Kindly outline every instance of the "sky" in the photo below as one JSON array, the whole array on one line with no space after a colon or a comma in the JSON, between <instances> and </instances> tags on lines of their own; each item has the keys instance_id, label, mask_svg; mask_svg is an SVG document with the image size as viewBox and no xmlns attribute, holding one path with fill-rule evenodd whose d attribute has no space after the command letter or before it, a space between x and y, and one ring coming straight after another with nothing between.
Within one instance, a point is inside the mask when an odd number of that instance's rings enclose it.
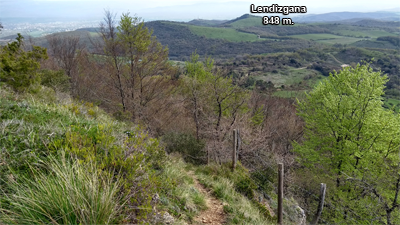
<instances>
[{"instance_id":1,"label":"sky","mask_svg":"<svg viewBox=\"0 0 400 225\"><path fill-rule=\"evenodd\" d=\"M263 1L255 0L205 0L201 1L197 0L146 0L142 1L132 0L34 0L0 0L0 20L6 18L15 17L38 18L45 18L62 17L68 19L101 19L105 8L118 14L129 12L142 18L146 21L157 20L164 20L187 21L194 19L233 19L246 13L250 13L250 5L253 4L257 6L269 6L273 4L277 4L281 6L307 6L307 14L317 14L321 13L346 11L355 12L366 12L390 10L396 9L400 12L400 0L336 0L332 1L312 0L300 0L302 1L286 0ZM299 14L292 14L289 16L295 16Z\"/></svg>"}]
</instances>

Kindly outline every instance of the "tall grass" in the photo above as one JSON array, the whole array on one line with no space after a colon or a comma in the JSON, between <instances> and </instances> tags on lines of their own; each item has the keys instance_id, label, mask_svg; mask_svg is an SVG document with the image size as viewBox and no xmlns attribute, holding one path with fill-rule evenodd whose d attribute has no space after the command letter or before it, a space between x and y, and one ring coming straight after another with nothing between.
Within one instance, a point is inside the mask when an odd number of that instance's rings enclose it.
<instances>
[{"instance_id":1,"label":"tall grass","mask_svg":"<svg viewBox=\"0 0 400 225\"><path fill-rule=\"evenodd\" d=\"M174 216L179 218L179 220L193 222L193 218L201 211L207 208L205 197L203 193L197 188L194 179L194 174L189 173L185 167L188 165L180 158L176 156L170 156L169 160L166 164L163 173L164 178L167 182L173 185L163 193L161 195L161 202L164 208L168 211Z\"/></svg>"},{"instance_id":2,"label":"tall grass","mask_svg":"<svg viewBox=\"0 0 400 225\"><path fill-rule=\"evenodd\" d=\"M120 181L112 182L111 176L100 176L94 165L79 164L76 160L72 162L61 156L61 160L51 157L48 162L43 163L44 168L48 168L48 171L31 168L34 175L33 178L22 178L20 182L10 179L9 184L10 192L3 194L1 207L0 222L8 224L105 224L115 223L121 205L119 204L121 200L118 196Z\"/></svg>"},{"instance_id":3,"label":"tall grass","mask_svg":"<svg viewBox=\"0 0 400 225\"><path fill-rule=\"evenodd\" d=\"M230 172L229 164L223 165L211 164L209 165L197 167L196 175L200 183L213 190L215 196L223 202L224 202L224 210L227 214L227 224L252 224L263 225L274 224L274 221L266 216L254 202L244 195L247 191L253 188L249 182L247 183L248 187L241 190L242 194L238 192L238 184L242 181L246 181L246 171L238 167L235 173Z\"/></svg>"}]
</instances>

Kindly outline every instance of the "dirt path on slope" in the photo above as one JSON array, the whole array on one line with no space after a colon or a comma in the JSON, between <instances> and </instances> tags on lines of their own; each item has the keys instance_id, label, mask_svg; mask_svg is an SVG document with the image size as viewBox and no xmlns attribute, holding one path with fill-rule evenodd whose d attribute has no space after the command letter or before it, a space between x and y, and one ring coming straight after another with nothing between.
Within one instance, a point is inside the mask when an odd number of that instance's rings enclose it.
<instances>
[{"instance_id":1,"label":"dirt path on slope","mask_svg":"<svg viewBox=\"0 0 400 225\"><path fill-rule=\"evenodd\" d=\"M330 53L327 54L330 55L334 60L340 64L341 64L342 68L344 66L347 66L347 64L345 64L342 62L341 62L334 56Z\"/></svg>"},{"instance_id":2,"label":"dirt path on slope","mask_svg":"<svg viewBox=\"0 0 400 225\"><path fill-rule=\"evenodd\" d=\"M192 170L189 173L192 177L194 181L195 186L200 192L204 194L207 207L207 210L202 211L199 215L194 218L195 222L194 224L199 225L203 224L216 225L221 225L225 223L226 219L226 214L224 213L223 206L224 206L222 202L212 195L212 191L211 190L207 190L203 185L199 183Z\"/></svg>"}]
</instances>

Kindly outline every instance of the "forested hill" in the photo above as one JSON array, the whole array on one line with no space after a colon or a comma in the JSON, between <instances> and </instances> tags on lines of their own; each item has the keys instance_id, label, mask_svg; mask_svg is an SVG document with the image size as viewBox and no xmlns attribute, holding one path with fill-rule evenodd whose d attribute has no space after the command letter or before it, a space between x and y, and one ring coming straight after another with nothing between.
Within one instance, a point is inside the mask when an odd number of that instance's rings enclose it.
<instances>
[{"instance_id":1,"label":"forested hill","mask_svg":"<svg viewBox=\"0 0 400 225\"><path fill-rule=\"evenodd\" d=\"M248 42L233 42L222 38L218 39L214 39L208 38L194 34L190 29L190 25L186 25L181 23L168 22L164 21L147 22L146 25L149 29L153 29L153 33L162 44L168 46L170 58L182 59L182 57L188 57L195 51L201 55L207 55L221 57L230 57L242 54L258 54L282 52L292 52L300 49L313 47L317 45L317 43L306 40L294 39L282 40L278 41L274 40L268 40ZM223 33L223 28L217 28L222 30Z\"/></svg>"}]
</instances>

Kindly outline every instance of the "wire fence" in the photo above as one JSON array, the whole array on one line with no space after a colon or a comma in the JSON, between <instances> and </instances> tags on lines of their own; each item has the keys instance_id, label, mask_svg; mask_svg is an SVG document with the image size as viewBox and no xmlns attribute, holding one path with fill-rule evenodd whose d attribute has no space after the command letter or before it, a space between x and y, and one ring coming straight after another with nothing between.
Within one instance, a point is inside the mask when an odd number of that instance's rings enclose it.
<instances>
[{"instance_id":1,"label":"wire fence","mask_svg":"<svg viewBox=\"0 0 400 225\"><path fill-rule=\"evenodd\" d=\"M251 171L252 175L250 178L258 187L258 193L263 196L259 198L259 202L261 202L261 198L266 198L269 202L275 203L278 201L270 197L271 194L266 192L265 187L270 187L272 191L276 194L278 193L277 182L276 182L278 174L278 165L273 162L268 162L265 160L266 156L259 152L255 151L247 151L251 153L244 154L239 147L236 152L237 157L243 165ZM301 201L298 201L299 206L302 208L308 217L313 217L317 211L317 208L310 208L310 206L317 205L321 197L316 194L320 184L315 184L315 190L310 190L295 184L293 182L286 185L285 193L289 196L298 199L304 198L304 194L312 204L305 205L301 205ZM340 215L346 221L350 224L356 224L363 220L362 216L358 215L354 210L345 205L341 205L340 202L336 202L328 196L325 199L323 206L325 211L330 211L330 214ZM369 213L375 217L375 221L368 221L372 224L375 222L381 222L382 215L380 215L376 212L372 211ZM324 218L319 218L319 223L324 224L335 224L322 219ZM252 147L242 143L237 144L243 148ZM241 142L240 133L237 135L238 141ZM261 170L267 171L272 174L267 174Z\"/></svg>"}]
</instances>

